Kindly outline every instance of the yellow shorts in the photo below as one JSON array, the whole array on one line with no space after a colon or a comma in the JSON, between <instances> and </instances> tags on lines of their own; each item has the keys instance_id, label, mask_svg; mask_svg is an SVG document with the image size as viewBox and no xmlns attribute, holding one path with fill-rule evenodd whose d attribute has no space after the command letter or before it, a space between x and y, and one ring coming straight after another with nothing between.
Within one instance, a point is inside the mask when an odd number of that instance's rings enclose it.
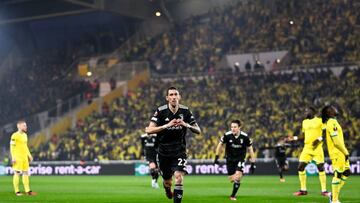
<instances>
[{"instance_id":1,"label":"yellow shorts","mask_svg":"<svg viewBox=\"0 0 360 203\"><path fill-rule=\"evenodd\" d=\"M336 171L340 173L343 173L345 170L350 168L350 164L349 160L345 161L345 156L342 154L336 154L338 155L331 156L332 165L333 171Z\"/></svg>"},{"instance_id":2,"label":"yellow shorts","mask_svg":"<svg viewBox=\"0 0 360 203\"><path fill-rule=\"evenodd\" d=\"M28 171L29 169L29 161L26 159L17 159L15 163L14 163L12 167L14 171Z\"/></svg>"},{"instance_id":3,"label":"yellow shorts","mask_svg":"<svg viewBox=\"0 0 360 203\"><path fill-rule=\"evenodd\" d=\"M308 162L313 161L311 160L315 161L317 165L318 164L324 163L324 153L322 149L323 148L315 150L311 150L304 148L300 155L299 162L310 163Z\"/></svg>"}]
</instances>

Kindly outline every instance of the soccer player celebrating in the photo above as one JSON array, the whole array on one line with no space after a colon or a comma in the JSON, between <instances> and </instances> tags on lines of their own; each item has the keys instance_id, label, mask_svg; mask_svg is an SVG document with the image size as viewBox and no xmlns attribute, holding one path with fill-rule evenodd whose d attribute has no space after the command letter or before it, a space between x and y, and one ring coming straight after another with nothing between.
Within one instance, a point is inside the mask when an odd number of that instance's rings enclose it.
<instances>
[{"instance_id":1,"label":"soccer player celebrating","mask_svg":"<svg viewBox=\"0 0 360 203\"><path fill-rule=\"evenodd\" d=\"M159 167L162 173L163 180L164 180L163 184L166 194L169 199L173 199L174 203L179 203L182 201L183 193L183 178L186 173L186 165L187 161L185 136L188 129L194 133L200 134L201 131L195 119L190 110L186 106L179 104L181 97L178 90L174 87L167 88L166 99L168 104L158 107L151 119L149 126L144 130L149 134L157 133L158 149L158 155ZM173 176L175 176L175 185L173 193L171 190Z\"/></svg>"},{"instance_id":2,"label":"soccer player celebrating","mask_svg":"<svg viewBox=\"0 0 360 203\"><path fill-rule=\"evenodd\" d=\"M17 122L17 127L18 131L12 134L10 144L10 150L12 163L12 167L14 172L13 179L13 184L16 196L24 195L19 191L19 182L20 176L22 173L22 180L24 187L26 195L36 195L36 193L30 190L29 177L29 164L33 159L28 148L27 143L28 140L26 132L27 132L27 125L25 121L22 120Z\"/></svg>"},{"instance_id":3,"label":"soccer player celebrating","mask_svg":"<svg viewBox=\"0 0 360 203\"><path fill-rule=\"evenodd\" d=\"M157 165L156 158L157 154L156 149L156 134L148 134L144 133L146 134L141 135L141 141L143 150L145 157L148 162L149 166L150 174L152 178L152 180L151 184L153 188L159 188L157 181L159 176L159 171Z\"/></svg>"},{"instance_id":4,"label":"soccer player celebrating","mask_svg":"<svg viewBox=\"0 0 360 203\"><path fill-rule=\"evenodd\" d=\"M330 198L332 203L339 203L339 197L340 191L344 184L350 174L349 152L345 146L343 132L341 127L336 119L338 112L334 106L329 105L322 108L322 120L325 125L326 123L326 138L327 146L330 158L332 162L333 172L334 170L334 175L332 181L332 192Z\"/></svg>"},{"instance_id":5,"label":"soccer player celebrating","mask_svg":"<svg viewBox=\"0 0 360 203\"><path fill-rule=\"evenodd\" d=\"M329 194L326 189L326 177L324 169L324 154L322 146L323 143L322 140L323 124L321 118L317 117L315 108L311 107L305 109L305 113L306 119L302 123L302 131L304 134L304 147L300 155L299 162L298 171L300 183L300 190L292 194L298 196L307 195L306 180L306 173L305 168L307 164L311 161L315 161L319 172L319 178L321 186L321 195L328 196Z\"/></svg>"},{"instance_id":6,"label":"soccer player celebrating","mask_svg":"<svg viewBox=\"0 0 360 203\"><path fill-rule=\"evenodd\" d=\"M251 165L250 170L252 174L255 169L255 157L252 145L252 141L245 132L241 131L241 120L232 120L231 123L231 131L226 132L220 139L220 141L216 149L216 156L214 162L215 164L219 164L219 161L218 161L223 145L225 145L226 164L229 177L229 179L233 184L233 188L232 192L230 196L230 200L236 201L236 194L240 186L240 182L243 175L243 169L245 165L245 158L247 149L249 150L250 156Z\"/></svg>"}]
</instances>

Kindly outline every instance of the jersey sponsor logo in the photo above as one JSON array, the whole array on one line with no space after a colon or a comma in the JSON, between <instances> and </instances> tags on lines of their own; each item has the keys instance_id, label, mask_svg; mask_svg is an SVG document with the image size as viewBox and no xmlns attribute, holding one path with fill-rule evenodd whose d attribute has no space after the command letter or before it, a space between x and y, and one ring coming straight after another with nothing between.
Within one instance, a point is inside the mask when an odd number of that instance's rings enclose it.
<instances>
[{"instance_id":1,"label":"jersey sponsor logo","mask_svg":"<svg viewBox=\"0 0 360 203\"><path fill-rule=\"evenodd\" d=\"M146 143L145 146L148 147L154 147L154 143Z\"/></svg>"},{"instance_id":2,"label":"jersey sponsor logo","mask_svg":"<svg viewBox=\"0 0 360 203\"><path fill-rule=\"evenodd\" d=\"M184 127L180 126L170 126L172 127L168 127L167 130L180 130Z\"/></svg>"},{"instance_id":3,"label":"jersey sponsor logo","mask_svg":"<svg viewBox=\"0 0 360 203\"><path fill-rule=\"evenodd\" d=\"M183 120L184 118L183 114L179 114L180 119Z\"/></svg>"}]
</instances>

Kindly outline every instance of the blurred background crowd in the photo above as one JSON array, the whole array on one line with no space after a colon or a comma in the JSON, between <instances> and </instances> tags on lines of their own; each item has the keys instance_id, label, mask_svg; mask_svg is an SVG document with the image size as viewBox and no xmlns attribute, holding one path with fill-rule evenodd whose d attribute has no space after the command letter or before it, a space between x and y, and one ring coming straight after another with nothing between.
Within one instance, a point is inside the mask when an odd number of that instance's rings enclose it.
<instances>
[{"instance_id":1,"label":"blurred background crowd","mask_svg":"<svg viewBox=\"0 0 360 203\"><path fill-rule=\"evenodd\" d=\"M78 33L70 39L71 28L60 38L47 39L45 34L27 40L44 41L40 48L29 48L22 51L15 64L9 69L0 73L0 124L2 125L52 108L61 102L80 94L85 95L91 94L91 98L98 96L99 82L95 79L75 79L71 76L80 58L116 53L121 62L149 61L151 73L158 76L151 78L150 82L110 103L104 103L100 112L94 112L84 119L77 120L75 127L62 134L53 134L49 141L33 150L35 160L128 160L141 158L140 136L149 122L149 118L156 107L164 103L165 91L168 86L176 86L184 98L181 102L192 110L202 130L202 135L187 135L187 141L189 158L210 159L214 157L215 148L221 135L229 129L229 120L240 119L244 122L243 131L247 132L254 141L257 157L270 157L273 153L263 148L273 147L281 136L300 136L304 109L309 106L315 106L319 110L326 104L336 104L340 110L339 120L343 127L346 143L354 157L360 155L360 99L360 70L345 67L339 75L322 65L311 69L304 68L291 71L268 72L262 71L250 71L245 74L233 72L217 72L220 61L226 54L286 50L290 56L287 65L327 64L352 62L357 64L360 59L360 3L355 0L315 0L309 1L285 0L255 0L253 1L240 1L229 6L217 7L204 14L193 16L182 22L174 22L172 28L154 37L139 41L126 49L119 49L136 32L137 20L131 20L132 25L128 27L129 18L114 20L107 24L101 20L93 27L73 21ZM110 19L109 15L91 14L88 21L94 19ZM299 156L300 148L291 148L288 153L291 157ZM181 77L177 75L182 73L193 74L204 74L199 77ZM116 29L113 25L127 25L127 30ZM172 74L170 80L163 80L162 74ZM58 43L51 46L45 41L56 39ZM0 59L4 59L4 55L0 51ZM52 30L60 35L58 30Z\"/></svg>"}]
</instances>

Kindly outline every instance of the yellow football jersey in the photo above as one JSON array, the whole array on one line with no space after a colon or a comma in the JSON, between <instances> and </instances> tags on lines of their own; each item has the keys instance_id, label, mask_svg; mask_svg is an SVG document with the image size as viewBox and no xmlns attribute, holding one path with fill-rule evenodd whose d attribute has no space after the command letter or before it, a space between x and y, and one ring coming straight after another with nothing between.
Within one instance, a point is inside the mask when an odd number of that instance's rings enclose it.
<instances>
[{"instance_id":1,"label":"yellow football jersey","mask_svg":"<svg viewBox=\"0 0 360 203\"><path fill-rule=\"evenodd\" d=\"M348 152L345 146L344 141L343 132L341 127L337 121L336 119L330 118L326 123L326 133L327 147L329 152L330 158L332 158L337 155L340 154L344 154L348 155ZM335 144L337 144L337 147L335 147Z\"/></svg>"},{"instance_id":2,"label":"yellow football jersey","mask_svg":"<svg viewBox=\"0 0 360 203\"><path fill-rule=\"evenodd\" d=\"M323 125L322 120L321 118L315 117L311 119L307 119L303 120L302 125L302 131L304 134L304 148L308 148L311 149L313 148L312 143L317 139L322 136ZM318 146L317 148L322 148L322 141Z\"/></svg>"},{"instance_id":3,"label":"yellow football jersey","mask_svg":"<svg viewBox=\"0 0 360 203\"><path fill-rule=\"evenodd\" d=\"M16 159L14 160L21 159L26 159L30 156L31 156L29 149L27 145L28 137L27 139L27 134L23 132L18 131L12 134L10 143L11 153L12 159Z\"/></svg>"}]
</instances>

